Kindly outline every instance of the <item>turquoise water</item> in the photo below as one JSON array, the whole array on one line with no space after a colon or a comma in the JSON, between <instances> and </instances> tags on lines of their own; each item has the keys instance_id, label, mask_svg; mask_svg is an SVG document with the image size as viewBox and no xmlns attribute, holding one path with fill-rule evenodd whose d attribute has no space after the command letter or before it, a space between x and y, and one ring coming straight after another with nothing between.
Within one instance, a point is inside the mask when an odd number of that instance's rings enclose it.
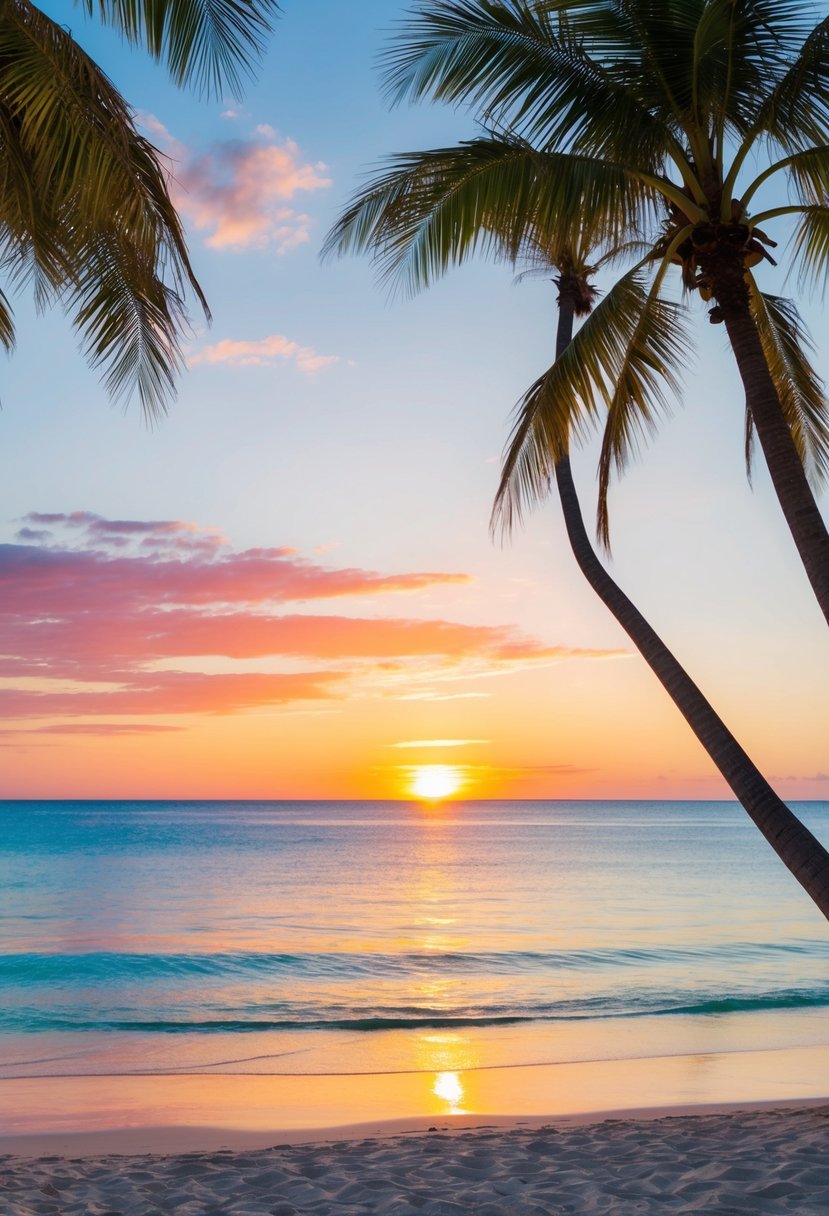
<instances>
[{"instance_id":1,"label":"turquoise water","mask_svg":"<svg viewBox=\"0 0 829 1216\"><path fill-rule=\"evenodd\" d=\"M0 804L0 1076L203 1070L317 1071L418 1065L412 1042L440 1034L464 1037L479 1064L688 1050L688 1046L829 1042L829 928L736 804L671 802L474 802L431 809L404 803L21 802ZM815 834L829 844L829 803L793 804Z\"/></svg>"}]
</instances>

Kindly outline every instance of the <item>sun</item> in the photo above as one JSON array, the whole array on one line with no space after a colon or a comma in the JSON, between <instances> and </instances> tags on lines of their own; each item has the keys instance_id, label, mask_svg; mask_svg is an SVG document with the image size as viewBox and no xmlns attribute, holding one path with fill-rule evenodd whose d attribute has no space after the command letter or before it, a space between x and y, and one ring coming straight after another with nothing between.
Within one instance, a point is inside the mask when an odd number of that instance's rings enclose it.
<instances>
[{"instance_id":1,"label":"sun","mask_svg":"<svg viewBox=\"0 0 829 1216\"><path fill-rule=\"evenodd\" d=\"M438 801L452 796L463 786L463 778L459 769L448 765L424 765L413 769L411 780L411 790L416 797L428 801Z\"/></svg>"}]
</instances>

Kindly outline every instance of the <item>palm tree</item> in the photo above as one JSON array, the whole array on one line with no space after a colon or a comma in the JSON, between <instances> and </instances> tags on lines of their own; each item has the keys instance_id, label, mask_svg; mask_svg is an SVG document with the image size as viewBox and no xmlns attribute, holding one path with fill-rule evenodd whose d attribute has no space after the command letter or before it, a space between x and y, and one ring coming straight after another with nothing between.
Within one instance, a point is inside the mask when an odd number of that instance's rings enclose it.
<instances>
[{"instance_id":1,"label":"palm tree","mask_svg":"<svg viewBox=\"0 0 829 1216\"><path fill-rule=\"evenodd\" d=\"M591 545L584 523L570 466L569 454L566 444L553 463L555 481L570 544L579 567L588 582L637 647L760 832L829 920L829 854L793 812L784 804L687 673L643 615L609 575ZM565 272L558 276L559 317L555 357L562 358L572 338L574 317L588 313L592 298L584 263L568 258ZM497 513L509 486L510 468L505 468L496 504Z\"/></svg>"},{"instance_id":2,"label":"palm tree","mask_svg":"<svg viewBox=\"0 0 829 1216\"><path fill-rule=\"evenodd\" d=\"M593 326L583 327L534 406L551 414L566 413L574 390L611 407L601 465L600 529L606 534L606 493L612 468L624 466L633 434L652 425L652 404L613 389L629 379L629 353L643 315L657 308L670 265L680 265L683 287L713 301L709 319L725 325L745 390L749 435L756 430L775 490L819 605L829 622L829 534L809 484L804 431L826 428L826 413L814 414L815 394L800 384L785 400L775 383L773 360L785 361L786 349L765 349L758 318L766 308L752 271L774 243L761 227L787 215L795 219L794 247L808 281L820 282L829 268L829 17L813 27L803 0L427 0L407 19L387 59L387 85L393 99L430 97L476 108L486 121L512 129L540 150L560 155L557 193L560 218L572 213L586 195L604 206L621 174L637 202L633 233L650 233L651 248L640 268L651 272L641 315L626 319L627 341L616 342L599 368L594 343L605 314L620 313L614 293L628 290L624 281L607 296ZM787 186L791 201L751 211L759 190L778 180ZM528 476L515 491L528 500L543 493L552 469L538 467L535 482ZM789 307L778 318L797 340L797 316ZM818 479L826 470L825 445L812 471ZM761 171L748 169L758 152L766 158Z\"/></svg>"},{"instance_id":3,"label":"palm tree","mask_svg":"<svg viewBox=\"0 0 829 1216\"><path fill-rule=\"evenodd\" d=\"M143 410L152 417L174 395L176 375L181 366L180 339L188 330L184 295L191 289L209 317L206 302L192 269L181 224L169 196L163 157L136 129L133 111L116 88L67 31L28 0L9 0L0 7L0 262L13 289L31 285L39 308L58 301L71 315L90 365L102 369L105 387L114 399L137 391ZM143 42L154 57L165 58L174 80L208 91L239 87L242 74L253 66L276 5L268 0L86 0L78 0L81 8L120 29L131 43ZM0 342L10 351L16 337L10 299L0 291Z\"/></svg>"},{"instance_id":4,"label":"palm tree","mask_svg":"<svg viewBox=\"0 0 829 1216\"><path fill-rule=\"evenodd\" d=\"M398 156L394 168L361 192L329 233L323 252L371 251L385 277L418 291L451 266L482 250L513 265L520 260L557 277L559 312L555 366L572 355L574 319L591 315L597 295L589 280L603 261L612 261L630 249L613 247L612 236L624 228L629 202L622 179L614 193L616 212L603 208L604 231L587 232L584 222L562 225L560 212L551 202L560 179L556 155L541 155L517 138L491 135L456 147ZM544 390L548 372L526 393L507 455L493 517L510 526L521 507L511 488L515 478L555 480L571 549L585 578L640 651L758 829L829 920L829 854L779 798L660 637L602 566L587 535L570 467L569 436L584 421L573 398L548 437L538 421L550 417L526 407ZM640 326L628 360L633 389L646 400L659 394L661 379L673 383L675 358L671 361L680 313L676 306L657 300L645 314L652 324ZM626 276L615 300L626 314L640 314L647 290L635 274ZM773 326L780 309L768 309L766 337L771 344L783 342L789 331ZM802 377L809 369L796 342L790 358ZM602 238L612 246L605 258L596 257L591 250Z\"/></svg>"}]
</instances>

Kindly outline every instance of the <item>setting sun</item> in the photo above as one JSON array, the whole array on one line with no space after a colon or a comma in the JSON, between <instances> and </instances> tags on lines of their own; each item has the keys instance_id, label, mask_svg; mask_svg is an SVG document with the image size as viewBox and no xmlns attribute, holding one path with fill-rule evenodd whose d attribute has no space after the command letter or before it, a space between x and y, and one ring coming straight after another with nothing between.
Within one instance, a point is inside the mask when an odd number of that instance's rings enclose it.
<instances>
[{"instance_id":1,"label":"setting sun","mask_svg":"<svg viewBox=\"0 0 829 1216\"><path fill-rule=\"evenodd\" d=\"M435 801L453 796L461 787L464 782L460 770L452 766L444 765L430 765L417 767L413 772L411 782L411 789L415 796L424 800Z\"/></svg>"}]
</instances>

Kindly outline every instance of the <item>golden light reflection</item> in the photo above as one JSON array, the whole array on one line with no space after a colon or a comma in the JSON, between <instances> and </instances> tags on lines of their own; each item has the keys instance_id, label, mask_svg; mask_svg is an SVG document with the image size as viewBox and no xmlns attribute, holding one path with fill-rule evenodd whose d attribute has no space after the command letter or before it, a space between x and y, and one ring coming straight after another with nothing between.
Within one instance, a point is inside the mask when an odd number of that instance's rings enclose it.
<instances>
[{"instance_id":1,"label":"golden light reflection","mask_svg":"<svg viewBox=\"0 0 829 1216\"><path fill-rule=\"evenodd\" d=\"M448 1114L461 1114L466 1113L461 1105L464 1094L463 1086L459 1074L455 1072L441 1072L436 1074L432 1090L434 1095L448 1104Z\"/></svg>"},{"instance_id":2,"label":"golden light reflection","mask_svg":"<svg viewBox=\"0 0 829 1216\"><path fill-rule=\"evenodd\" d=\"M430 1104L435 1115L471 1114L476 1109L475 1086L475 1068L480 1065L480 1054L476 1046L467 1036L451 1032L434 1031L419 1035L416 1044L416 1060L419 1067L433 1074L429 1095ZM473 1093L468 1091L471 1082Z\"/></svg>"},{"instance_id":3,"label":"golden light reflection","mask_svg":"<svg viewBox=\"0 0 829 1216\"><path fill-rule=\"evenodd\" d=\"M457 793L464 783L463 773L457 767L446 765L425 765L416 767L411 770L411 791L418 798L433 802L448 798Z\"/></svg>"}]
</instances>

